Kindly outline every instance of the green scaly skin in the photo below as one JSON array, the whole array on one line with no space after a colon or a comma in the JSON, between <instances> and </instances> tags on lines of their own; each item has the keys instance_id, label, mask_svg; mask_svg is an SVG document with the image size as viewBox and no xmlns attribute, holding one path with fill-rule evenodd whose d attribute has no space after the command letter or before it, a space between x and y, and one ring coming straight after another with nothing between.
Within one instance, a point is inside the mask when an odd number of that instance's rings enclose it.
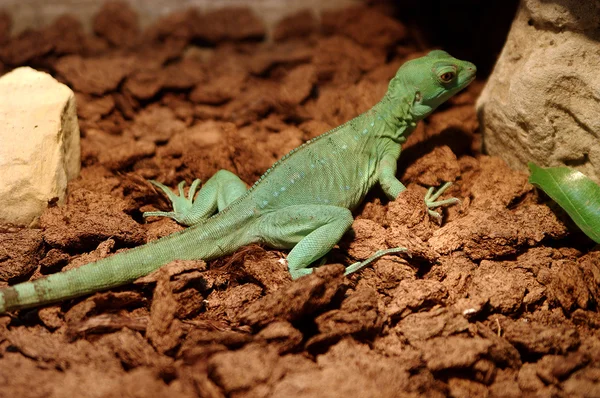
<instances>
[{"instance_id":1,"label":"green scaly skin","mask_svg":"<svg viewBox=\"0 0 600 398\"><path fill-rule=\"evenodd\" d=\"M72 270L0 290L0 313L49 303L76 297L129 283L174 260L200 259L209 260L229 254L249 243L262 243L274 248L291 250L287 257L289 272L294 279L312 272L311 264L329 252L354 222L351 210L361 203L367 193L378 182L388 197L394 199L407 188L394 176L402 145L417 123L453 95L468 85L475 77L476 69L473 64L453 58L445 52L436 50L423 57L404 63L390 83L385 97L369 111L295 149L276 163L248 190L243 181L228 171L222 170L209 179L194 197L199 181L194 181L187 198L183 197L183 183L179 185L179 197L166 187L155 182L173 202L173 212L148 212L144 216L168 216L190 227L185 230L127 251ZM367 260L350 265L345 273L355 272L385 254L405 251L404 247L378 251ZM436 201L448 184L435 193L430 189L424 201L429 208L455 203L456 199ZM432 216L439 215L431 209Z\"/></svg>"}]
</instances>

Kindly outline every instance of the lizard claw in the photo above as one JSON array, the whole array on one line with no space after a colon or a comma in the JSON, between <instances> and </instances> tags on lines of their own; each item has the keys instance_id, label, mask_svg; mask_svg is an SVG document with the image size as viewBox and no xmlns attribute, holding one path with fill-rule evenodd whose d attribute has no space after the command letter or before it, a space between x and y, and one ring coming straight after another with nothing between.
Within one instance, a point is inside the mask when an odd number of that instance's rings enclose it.
<instances>
[{"instance_id":1,"label":"lizard claw","mask_svg":"<svg viewBox=\"0 0 600 398\"><path fill-rule=\"evenodd\" d=\"M149 182L160 189L172 203L173 211L169 212L158 211L146 212L142 213L143 217L157 216L158 217L169 217L181 223L185 223L187 216L190 212L192 210L194 197L201 180L197 179L192 182L186 199L184 192L185 181L181 181L178 185L178 195L174 192L170 188L159 182L154 180L149 180Z\"/></svg>"},{"instance_id":2,"label":"lizard claw","mask_svg":"<svg viewBox=\"0 0 600 398\"><path fill-rule=\"evenodd\" d=\"M441 214L439 212L429 209L428 208L428 213L430 216L435 218L439 220L440 219L442 218Z\"/></svg>"},{"instance_id":3,"label":"lizard claw","mask_svg":"<svg viewBox=\"0 0 600 398\"><path fill-rule=\"evenodd\" d=\"M438 219L440 219L442 215L438 212L431 209L442 206L446 206L459 203L461 201L457 198L451 198L443 200L437 200L448 188L453 183L447 182L434 193L434 187L430 187L427 192L424 198L425 203L428 209L429 215Z\"/></svg>"}]
</instances>

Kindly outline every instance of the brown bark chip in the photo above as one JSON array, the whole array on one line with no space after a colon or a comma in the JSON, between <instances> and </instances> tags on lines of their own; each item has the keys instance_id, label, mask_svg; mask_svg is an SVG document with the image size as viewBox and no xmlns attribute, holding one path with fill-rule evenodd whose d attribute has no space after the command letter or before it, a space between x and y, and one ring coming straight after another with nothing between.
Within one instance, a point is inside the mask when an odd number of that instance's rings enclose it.
<instances>
[{"instance_id":1,"label":"brown bark chip","mask_svg":"<svg viewBox=\"0 0 600 398\"><path fill-rule=\"evenodd\" d=\"M294 282L287 287L272 293L251 304L238 318L239 322L253 326L262 326L277 320L295 321L311 314L327 306L333 298L343 292L345 288L343 275L344 267L339 265L316 268L313 273Z\"/></svg>"},{"instance_id":2,"label":"brown bark chip","mask_svg":"<svg viewBox=\"0 0 600 398\"><path fill-rule=\"evenodd\" d=\"M436 187L448 182L454 182L460 173L460 168L456 157L452 151L448 146L435 147L434 150L424 156L407 168L402 180L408 182L416 182L427 187Z\"/></svg>"},{"instance_id":3,"label":"brown bark chip","mask_svg":"<svg viewBox=\"0 0 600 398\"><path fill-rule=\"evenodd\" d=\"M466 368L474 366L478 360L488 354L492 343L488 340L480 338L470 338L455 336L437 337L415 345L422 350L424 358L428 368L432 371L438 371L446 369Z\"/></svg>"},{"instance_id":4,"label":"brown bark chip","mask_svg":"<svg viewBox=\"0 0 600 398\"><path fill-rule=\"evenodd\" d=\"M536 375L545 383L559 385L561 380L565 379L578 369L583 367L592 360L587 354L579 352L570 353L565 356L553 355L546 355L536 363Z\"/></svg>"},{"instance_id":5,"label":"brown bark chip","mask_svg":"<svg viewBox=\"0 0 600 398\"><path fill-rule=\"evenodd\" d=\"M121 383L116 384L107 392L105 396L112 397L135 398L153 398L170 397L193 398L197 396L193 389L183 386L177 382L168 384L159 378L157 372L150 369L143 368L139 368L126 373L122 379Z\"/></svg>"},{"instance_id":6,"label":"brown bark chip","mask_svg":"<svg viewBox=\"0 0 600 398\"><path fill-rule=\"evenodd\" d=\"M110 170L116 170L129 167L139 160L149 157L156 153L156 143L144 140L133 141L128 137L120 137L105 133L99 130L88 130L84 140L87 141L87 150L82 150L82 160L89 164L99 163Z\"/></svg>"},{"instance_id":7,"label":"brown bark chip","mask_svg":"<svg viewBox=\"0 0 600 398\"><path fill-rule=\"evenodd\" d=\"M122 369L118 359L105 347L83 340L78 340L70 344L58 333L51 334L42 328L27 328L18 327L12 329L7 336L7 340L10 344L13 352L19 352L27 357L38 361L44 367L50 367L64 371L71 368L75 368L77 373L83 371L83 367L94 368L104 368L107 373L111 373L118 369Z\"/></svg>"},{"instance_id":8,"label":"brown bark chip","mask_svg":"<svg viewBox=\"0 0 600 398\"><path fill-rule=\"evenodd\" d=\"M573 396L593 397L600 396L600 372L597 367L588 367L578 371L570 378L562 384L563 390L567 394Z\"/></svg>"},{"instance_id":9,"label":"brown bark chip","mask_svg":"<svg viewBox=\"0 0 600 398\"><path fill-rule=\"evenodd\" d=\"M315 68L311 65L302 65L295 68L288 73L282 82L279 95L280 106L285 107L289 107L298 105L304 101L310 94L316 81L316 73Z\"/></svg>"},{"instance_id":10,"label":"brown bark chip","mask_svg":"<svg viewBox=\"0 0 600 398\"><path fill-rule=\"evenodd\" d=\"M355 90L346 90L342 88L352 83L341 83L343 87L338 87L334 85L327 85L323 89L319 89L319 94L317 98L313 100L312 98L307 101L305 108L308 114L313 118L321 121L333 127L340 125L348 121L357 115L364 112L377 103L385 93L387 85L382 83L374 83L364 80L359 82ZM336 78L344 79L344 76L338 75Z\"/></svg>"},{"instance_id":11,"label":"brown bark chip","mask_svg":"<svg viewBox=\"0 0 600 398\"><path fill-rule=\"evenodd\" d=\"M532 246L547 237L556 238L564 237L567 233L566 227L547 206L539 205L527 205L514 211L503 209L485 211L481 210L471 209L468 215L435 231L429 242L432 247L440 253L447 253L458 250L462 250L473 260L489 259L516 253L521 247Z\"/></svg>"},{"instance_id":12,"label":"brown bark chip","mask_svg":"<svg viewBox=\"0 0 600 398\"><path fill-rule=\"evenodd\" d=\"M154 107L148 107L136 115L131 126L128 130L135 138L159 144L168 142L173 135L183 132L186 128L185 123L178 119L173 111L167 107L158 106Z\"/></svg>"},{"instance_id":13,"label":"brown bark chip","mask_svg":"<svg viewBox=\"0 0 600 398\"><path fill-rule=\"evenodd\" d=\"M306 344L308 348L318 345L335 342L345 336L350 335L358 338L367 339L372 338L379 333L383 325L382 303L379 303L378 296L374 290L369 288L363 288L348 295L346 299L342 302L340 309L332 310L324 313L314 318L320 333L309 340Z\"/></svg>"},{"instance_id":14,"label":"brown bark chip","mask_svg":"<svg viewBox=\"0 0 600 398\"><path fill-rule=\"evenodd\" d=\"M515 313L520 310L525 297L528 292L540 287L532 275L524 271L516 264L507 262L503 263L484 260L472 275L472 280L469 287L468 292L469 297L487 303L493 311L505 314Z\"/></svg>"},{"instance_id":15,"label":"brown bark chip","mask_svg":"<svg viewBox=\"0 0 600 398\"><path fill-rule=\"evenodd\" d=\"M213 105L220 105L229 101L237 96L241 91L247 78L245 75L236 73L231 75L221 75L211 79L207 82L200 82L190 94L190 100L195 103Z\"/></svg>"},{"instance_id":16,"label":"brown bark chip","mask_svg":"<svg viewBox=\"0 0 600 398\"><path fill-rule=\"evenodd\" d=\"M272 392L273 396L290 397L321 397L328 398L341 397L382 398L402 396L419 396L411 394L411 390L415 390L419 387L411 381L410 375L402 363L393 358L387 357L373 352L365 345L356 342L350 339L344 339L335 345L326 353L317 357L318 368L308 369L301 372L291 372L276 384ZM432 396L438 396L434 390Z\"/></svg>"},{"instance_id":17,"label":"brown bark chip","mask_svg":"<svg viewBox=\"0 0 600 398\"><path fill-rule=\"evenodd\" d=\"M158 280L154 293L150 314L150 319L146 333L148 338L157 351L164 353L171 351L180 343L180 338L183 332L182 327L179 320L175 319L174 315L177 308L177 304L170 286L168 273L164 272Z\"/></svg>"},{"instance_id":18,"label":"brown bark chip","mask_svg":"<svg viewBox=\"0 0 600 398\"><path fill-rule=\"evenodd\" d=\"M147 318L136 318L111 314L103 314L101 315L93 316L81 322L71 325L69 324L65 334L70 338L73 339L90 336L94 334L104 334L118 331L125 328L136 331L145 331L147 327Z\"/></svg>"},{"instance_id":19,"label":"brown bark chip","mask_svg":"<svg viewBox=\"0 0 600 398\"><path fill-rule=\"evenodd\" d=\"M390 294L390 292L398 286L401 281L406 280L413 280L417 279L417 268L411 266L404 258L397 256L393 257L391 256L384 256L371 265L373 266L363 269L360 273L360 278L357 284L357 288L363 285L375 289L386 297Z\"/></svg>"},{"instance_id":20,"label":"brown bark chip","mask_svg":"<svg viewBox=\"0 0 600 398\"><path fill-rule=\"evenodd\" d=\"M305 37L317 31L318 25L318 21L313 11L309 9L305 9L292 14L281 19L275 26L272 34L274 40L278 41L287 40L291 38L298 38Z\"/></svg>"},{"instance_id":21,"label":"brown bark chip","mask_svg":"<svg viewBox=\"0 0 600 398\"><path fill-rule=\"evenodd\" d=\"M25 276L32 273L37 267L42 255L43 242L41 230L31 229L13 229L15 230L0 231L0 281L5 282Z\"/></svg>"},{"instance_id":22,"label":"brown bark chip","mask_svg":"<svg viewBox=\"0 0 600 398\"><path fill-rule=\"evenodd\" d=\"M55 64L55 68L60 75L77 91L88 94L101 95L115 90L125 77L133 71L135 61L133 57L122 56L118 56L107 58L82 58L81 56L73 55L60 58Z\"/></svg>"},{"instance_id":23,"label":"brown bark chip","mask_svg":"<svg viewBox=\"0 0 600 398\"><path fill-rule=\"evenodd\" d=\"M12 26L12 19L9 14L5 11L1 10L3 11L0 11L0 44L4 43L9 39Z\"/></svg>"},{"instance_id":24,"label":"brown bark chip","mask_svg":"<svg viewBox=\"0 0 600 398\"><path fill-rule=\"evenodd\" d=\"M60 308L56 305L53 306L45 307L38 310L38 316L43 324L50 330L56 330L64 325L64 321L62 317L62 313Z\"/></svg>"},{"instance_id":25,"label":"brown bark chip","mask_svg":"<svg viewBox=\"0 0 600 398\"><path fill-rule=\"evenodd\" d=\"M81 21L74 16L64 15L55 20L45 31L45 35L52 45L52 51L55 55L78 54L86 52L87 48L86 49L87 40Z\"/></svg>"},{"instance_id":26,"label":"brown bark chip","mask_svg":"<svg viewBox=\"0 0 600 398\"><path fill-rule=\"evenodd\" d=\"M471 158L468 157L461 159L461 167L464 173L463 178L465 182L462 187L468 187L468 193L462 194L463 198L468 196L472 197L472 206L489 210L507 206L516 199L528 192L532 190L532 186L527 183L527 174L523 172L512 170L505 162L498 158L482 156L477 163L473 163Z\"/></svg>"},{"instance_id":27,"label":"brown bark chip","mask_svg":"<svg viewBox=\"0 0 600 398\"><path fill-rule=\"evenodd\" d=\"M212 356L209 361L208 367L210 378L228 394L237 393L248 390L266 382L276 370L277 364L279 357L276 351L271 347L266 347L254 344L246 346L243 350L219 353Z\"/></svg>"},{"instance_id":28,"label":"brown bark chip","mask_svg":"<svg viewBox=\"0 0 600 398\"><path fill-rule=\"evenodd\" d=\"M164 43L180 45L186 45L194 36L196 28L200 22L200 15L196 9L191 8L186 10L176 11L159 18L143 31L144 39L151 43Z\"/></svg>"},{"instance_id":29,"label":"brown bark chip","mask_svg":"<svg viewBox=\"0 0 600 398\"><path fill-rule=\"evenodd\" d=\"M489 393L487 388L485 385L469 380L458 378L450 378L448 381L449 393L451 397L455 398L484 397L488 397Z\"/></svg>"},{"instance_id":30,"label":"brown bark chip","mask_svg":"<svg viewBox=\"0 0 600 398\"><path fill-rule=\"evenodd\" d=\"M406 280L400 282L399 286L394 290L390 292L391 300L386 309L388 316L395 318L402 318L412 312L428 309L437 305L444 304L448 294L447 290L442 283L434 280Z\"/></svg>"},{"instance_id":31,"label":"brown bark chip","mask_svg":"<svg viewBox=\"0 0 600 398\"><path fill-rule=\"evenodd\" d=\"M126 93L139 100L148 100L156 96L163 87L166 75L162 74L160 70L156 69L142 69L131 73L127 78L124 85L124 89Z\"/></svg>"},{"instance_id":32,"label":"brown bark chip","mask_svg":"<svg viewBox=\"0 0 600 398\"><path fill-rule=\"evenodd\" d=\"M384 62L384 55L375 53L372 49L365 48L342 36L332 36L334 37L320 39L318 43L314 60L317 71L317 76L322 80L331 80L334 85L342 85L355 83L360 77L363 72L371 70L380 65Z\"/></svg>"},{"instance_id":33,"label":"brown bark chip","mask_svg":"<svg viewBox=\"0 0 600 398\"><path fill-rule=\"evenodd\" d=\"M97 98L86 95L78 94L80 95L76 95L77 105L77 113L79 118L87 121L94 122L99 120L113 111L115 107L115 99L111 96L105 96Z\"/></svg>"},{"instance_id":34,"label":"brown bark chip","mask_svg":"<svg viewBox=\"0 0 600 398\"><path fill-rule=\"evenodd\" d=\"M420 342L434 338L463 334L469 330L469 324L466 318L454 311L449 311L442 308L434 308L427 312L414 313L407 316L398 323L394 330L399 333L412 345L417 347Z\"/></svg>"},{"instance_id":35,"label":"brown bark chip","mask_svg":"<svg viewBox=\"0 0 600 398\"><path fill-rule=\"evenodd\" d=\"M244 257L242 266L245 273L260 284L264 289L266 294L278 290L289 284L291 280L288 270L281 257L267 251L262 251L255 254L251 252Z\"/></svg>"},{"instance_id":36,"label":"brown bark chip","mask_svg":"<svg viewBox=\"0 0 600 398\"><path fill-rule=\"evenodd\" d=\"M577 307L584 309L591 305L595 301L590 292L590 287L594 289L594 285L589 286L584 279L584 275L577 262L569 260L557 260L552 263L551 268L541 268L537 276L538 281L547 288L547 296L553 302L559 305L566 311L570 311Z\"/></svg>"},{"instance_id":37,"label":"brown bark chip","mask_svg":"<svg viewBox=\"0 0 600 398\"><path fill-rule=\"evenodd\" d=\"M250 8L244 7L232 7L228 8L223 8L209 12L200 16L198 25L195 26L194 37L200 39L213 43L228 40L251 40L262 39L266 33L265 27L261 20L254 14Z\"/></svg>"},{"instance_id":38,"label":"brown bark chip","mask_svg":"<svg viewBox=\"0 0 600 398\"><path fill-rule=\"evenodd\" d=\"M141 334L128 328L124 328L116 333L107 334L100 339L98 343L110 348L127 368L135 368L143 366L153 367L162 366L168 366L173 360L156 352L155 350Z\"/></svg>"},{"instance_id":39,"label":"brown bark chip","mask_svg":"<svg viewBox=\"0 0 600 398\"><path fill-rule=\"evenodd\" d=\"M129 47L137 41L140 31L137 14L131 7L129 3L122 1L106 1L93 20L93 28L95 33L99 36L107 40L111 45L119 47Z\"/></svg>"},{"instance_id":40,"label":"brown bark chip","mask_svg":"<svg viewBox=\"0 0 600 398\"><path fill-rule=\"evenodd\" d=\"M600 303L600 250L595 249L578 259L579 266L582 272L585 283L588 288L593 299L596 303Z\"/></svg>"},{"instance_id":41,"label":"brown bark chip","mask_svg":"<svg viewBox=\"0 0 600 398\"><path fill-rule=\"evenodd\" d=\"M434 263L439 259L439 255L425 242L406 226L393 222L385 232L385 239L388 246L392 248L401 247L407 249L407 256L415 260L423 260L429 263Z\"/></svg>"},{"instance_id":42,"label":"brown bark chip","mask_svg":"<svg viewBox=\"0 0 600 398\"><path fill-rule=\"evenodd\" d=\"M47 54L52 50L53 46L48 37L41 31L27 30L12 38L0 48L0 60L9 65L20 66L38 59Z\"/></svg>"},{"instance_id":43,"label":"brown bark chip","mask_svg":"<svg viewBox=\"0 0 600 398\"><path fill-rule=\"evenodd\" d=\"M545 388L545 385L541 379L537 375L536 368L535 364L525 363L519 371L518 376L518 382L520 389L524 392L530 392L542 390Z\"/></svg>"},{"instance_id":44,"label":"brown bark chip","mask_svg":"<svg viewBox=\"0 0 600 398\"><path fill-rule=\"evenodd\" d=\"M73 257L69 263L61 270L65 271L79 267L90 262L94 262L104 258L110 255L114 252L115 240L110 238L97 245L97 246L93 251L77 256Z\"/></svg>"},{"instance_id":45,"label":"brown bark chip","mask_svg":"<svg viewBox=\"0 0 600 398\"><path fill-rule=\"evenodd\" d=\"M254 339L258 342L263 342L272 346L276 347L279 354L283 354L295 350L300 347L303 339L303 336L301 332L295 328L289 322L281 321L276 321L271 323L259 332Z\"/></svg>"},{"instance_id":46,"label":"brown bark chip","mask_svg":"<svg viewBox=\"0 0 600 398\"><path fill-rule=\"evenodd\" d=\"M416 189L418 188L411 184L406 191L400 193L394 201L389 202L384 220L384 224L392 226L395 224L408 228L409 232L424 241L428 241L434 230L434 221L428 214L424 201L425 190Z\"/></svg>"},{"instance_id":47,"label":"brown bark chip","mask_svg":"<svg viewBox=\"0 0 600 398\"><path fill-rule=\"evenodd\" d=\"M56 382L61 379L61 371L54 369L50 369L41 371L37 361L26 357L18 353L5 353L0 360L0 381L2 385L3 392L10 394L5 397L15 396L24 397L47 397L51 396L52 392L56 387ZM35 383L32 383L32 375L35 374Z\"/></svg>"},{"instance_id":48,"label":"brown bark chip","mask_svg":"<svg viewBox=\"0 0 600 398\"><path fill-rule=\"evenodd\" d=\"M209 121L196 124L186 129L183 133L174 135L162 153L177 158L189 165L190 170L189 175L186 179L190 184L193 178L201 178L204 182L222 168L231 171L236 171L232 158L235 151L228 137L238 133L234 124L214 121ZM183 178L176 178L174 174L169 174L170 181L165 181L170 185L175 185ZM177 162L173 165L177 168ZM239 171L235 174L240 175Z\"/></svg>"},{"instance_id":49,"label":"brown bark chip","mask_svg":"<svg viewBox=\"0 0 600 398\"><path fill-rule=\"evenodd\" d=\"M261 296L263 289L257 285L250 283L240 285L224 290L213 290L206 299L206 307L208 315L212 318L223 318L232 323L239 318L240 314L246 313Z\"/></svg>"},{"instance_id":50,"label":"brown bark chip","mask_svg":"<svg viewBox=\"0 0 600 398\"><path fill-rule=\"evenodd\" d=\"M522 366L521 356L518 350L504 338L499 335L502 333L495 332L484 324L477 322L477 334L482 337L487 339L493 343L490 349L489 354L490 359L503 368L508 367L516 370Z\"/></svg>"},{"instance_id":51,"label":"brown bark chip","mask_svg":"<svg viewBox=\"0 0 600 398\"><path fill-rule=\"evenodd\" d=\"M207 73L205 64L190 57L171 63L166 66L162 70L163 75L162 80L162 85L164 89L184 90L189 89L202 82L205 82Z\"/></svg>"},{"instance_id":52,"label":"brown bark chip","mask_svg":"<svg viewBox=\"0 0 600 398\"><path fill-rule=\"evenodd\" d=\"M353 222L349 236L350 242L342 241L340 244L350 257L358 261L364 260L374 255L378 250L387 249L387 246L385 240L385 229L377 223L367 219L357 219Z\"/></svg>"},{"instance_id":53,"label":"brown bark chip","mask_svg":"<svg viewBox=\"0 0 600 398\"><path fill-rule=\"evenodd\" d=\"M179 351L181 356L187 360L189 360L203 354L211 354L211 351L217 352L222 351L226 348L233 349L237 349L242 347L249 343L253 340L250 334L232 330L220 330L217 328L198 328L190 331L183 342Z\"/></svg>"},{"instance_id":54,"label":"brown bark chip","mask_svg":"<svg viewBox=\"0 0 600 398\"><path fill-rule=\"evenodd\" d=\"M277 67L291 68L300 64L304 64L310 62L314 56L314 47L306 45L299 45L294 42L292 43L286 43L264 44L259 47L253 57L244 60L247 70L255 76L259 76L267 74Z\"/></svg>"},{"instance_id":55,"label":"brown bark chip","mask_svg":"<svg viewBox=\"0 0 600 398\"><path fill-rule=\"evenodd\" d=\"M523 352L533 354L564 354L571 350L576 349L580 343L580 338L578 333L575 329L564 327L547 327L537 323L519 320L503 323L504 337L518 349Z\"/></svg>"},{"instance_id":56,"label":"brown bark chip","mask_svg":"<svg viewBox=\"0 0 600 398\"><path fill-rule=\"evenodd\" d=\"M66 206L49 208L41 217L41 224L44 231L44 240L53 247L75 249L89 248L102 241L112 237L118 242L133 245L145 244L145 234L140 225L122 211L128 206L123 200L117 200L112 196L90 192L86 190L81 189L71 193Z\"/></svg>"},{"instance_id":57,"label":"brown bark chip","mask_svg":"<svg viewBox=\"0 0 600 398\"><path fill-rule=\"evenodd\" d=\"M354 7L341 10L330 11L323 13L322 20L323 27L326 31L339 33L351 38L358 43L367 47L384 48L388 47L405 38L407 34L407 30L399 21L371 8L361 7Z\"/></svg>"}]
</instances>

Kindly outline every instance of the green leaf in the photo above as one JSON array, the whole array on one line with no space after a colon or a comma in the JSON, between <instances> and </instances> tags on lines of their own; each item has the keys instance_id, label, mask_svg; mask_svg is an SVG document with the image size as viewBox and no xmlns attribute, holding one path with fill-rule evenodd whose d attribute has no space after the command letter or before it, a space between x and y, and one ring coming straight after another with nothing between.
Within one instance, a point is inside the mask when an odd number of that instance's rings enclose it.
<instances>
[{"instance_id":1,"label":"green leaf","mask_svg":"<svg viewBox=\"0 0 600 398\"><path fill-rule=\"evenodd\" d=\"M530 162L528 165L531 172L529 182L542 190L567 212L580 229L589 237L596 242L600 244L600 186L594 182L582 173L573 169L565 167L542 168Z\"/></svg>"}]
</instances>

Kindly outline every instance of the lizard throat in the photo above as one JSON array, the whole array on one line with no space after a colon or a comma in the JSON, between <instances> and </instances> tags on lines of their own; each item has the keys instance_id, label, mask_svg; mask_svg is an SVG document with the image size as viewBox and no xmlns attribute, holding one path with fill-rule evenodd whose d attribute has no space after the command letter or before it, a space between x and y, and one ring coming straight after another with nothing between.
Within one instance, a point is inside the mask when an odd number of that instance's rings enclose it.
<instances>
[{"instance_id":1,"label":"lizard throat","mask_svg":"<svg viewBox=\"0 0 600 398\"><path fill-rule=\"evenodd\" d=\"M386 127L383 130L383 136L390 138L400 143L405 142L408 136L416 126L417 121L413 116L410 107L402 101L393 101L385 96L381 102L374 107L375 115L376 119Z\"/></svg>"}]
</instances>

